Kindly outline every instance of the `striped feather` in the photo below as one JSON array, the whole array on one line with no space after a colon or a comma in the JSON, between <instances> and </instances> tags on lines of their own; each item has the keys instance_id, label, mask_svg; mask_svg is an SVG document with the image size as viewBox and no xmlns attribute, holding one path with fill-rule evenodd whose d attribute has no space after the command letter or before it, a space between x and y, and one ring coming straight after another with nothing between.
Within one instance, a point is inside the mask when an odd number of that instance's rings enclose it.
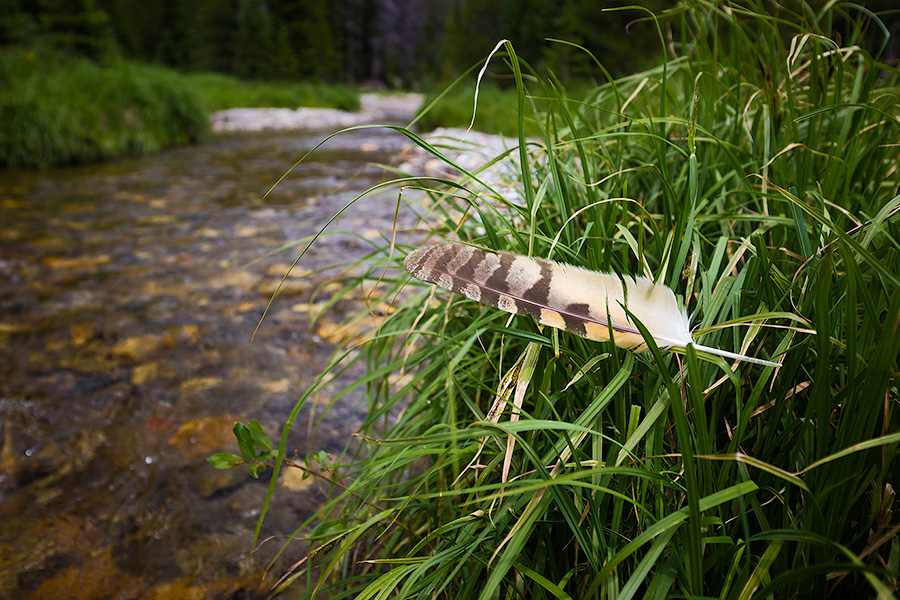
<instances>
[{"instance_id":1,"label":"striped feather","mask_svg":"<svg viewBox=\"0 0 900 600\"><path fill-rule=\"evenodd\" d=\"M420 247L408 255L404 262L405 268L415 277L512 314L530 315L541 324L557 328L596 341L612 341L619 346L639 351L647 350L644 339L626 312L625 308L648 329L659 348L682 347L693 343L689 321L684 309L679 309L673 292L667 286L655 284L648 279L597 272L545 259L527 257L507 252L493 252L455 242ZM694 344L695 348L724 357L777 366L775 363Z\"/></svg>"}]
</instances>

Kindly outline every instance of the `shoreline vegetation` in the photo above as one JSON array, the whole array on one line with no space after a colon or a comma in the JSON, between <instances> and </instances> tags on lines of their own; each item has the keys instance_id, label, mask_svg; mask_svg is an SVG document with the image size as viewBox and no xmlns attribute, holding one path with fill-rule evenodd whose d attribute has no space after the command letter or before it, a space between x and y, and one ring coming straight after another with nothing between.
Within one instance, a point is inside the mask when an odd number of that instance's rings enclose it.
<instances>
[{"instance_id":1,"label":"shoreline vegetation","mask_svg":"<svg viewBox=\"0 0 900 600\"><path fill-rule=\"evenodd\" d=\"M0 168L25 168L86 163L144 154L201 140L212 132L211 115L217 111L234 107L310 107L348 111L360 111L359 93L350 87L307 83L248 82L229 76L214 74L184 74L168 68L122 60L100 62L37 48L5 49L0 56L0 118L7 125L0 132Z\"/></svg>"},{"instance_id":2,"label":"shoreline vegetation","mask_svg":"<svg viewBox=\"0 0 900 600\"><path fill-rule=\"evenodd\" d=\"M212 73L186 74L164 67L120 60L103 63L37 48L6 49L0 56L0 117L7 126L0 130L0 168L35 168L88 163L146 154L202 140L212 133L285 129L337 129L364 124L411 119L423 107L429 105L438 95L401 92L367 92L347 86L304 82L258 82ZM475 130L492 133L515 134L518 118L508 108L516 93L489 86L481 89ZM417 124L418 130L429 131L442 127L467 127L472 115L474 89L463 87L444 95Z\"/></svg>"},{"instance_id":3,"label":"shoreline vegetation","mask_svg":"<svg viewBox=\"0 0 900 600\"><path fill-rule=\"evenodd\" d=\"M660 0L646 0L644 9L600 11L590 2L557 3L538 0L506 3L499 11L495 2L459 0L436 3L380 1L335 4L322 0L276 3L259 0L236 0L226 3L204 0L188 3L87 0L79 2L30 2L11 0L0 13L0 112L5 127L0 132L0 168L35 167L92 162L152 152L198 140L210 133L209 113L232 108L330 108L353 112L360 110L360 89L442 90L462 72L468 78L499 39L516 39L530 66L550 70L562 81L603 78L593 59L579 49L601 53L615 77L654 64L665 47L656 42L656 27L646 10L661 12L669 7ZM503 101L494 111L485 110L496 94L483 86L476 130L513 135L517 129L511 78L487 74ZM446 93L418 125L419 130L469 125L473 90L458 87L463 102L457 106ZM536 136L540 127L528 125Z\"/></svg>"},{"instance_id":4,"label":"shoreline vegetation","mask_svg":"<svg viewBox=\"0 0 900 600\"><path fill-rule=\"evenodd\" d=\"M210 130L207 114L199 97L178 74L164 68L120 61L106 65L44 49L5 49L0 58L0 119L5 125L0 132L0 167L36 167L91 162L148 153L202 139Z\"/></svg>"},{"instance_id":5,"label":"shoreline vegetation","mask_svg":"<svg viewBox=\"0 0 900 600\"><path fill-rule=\"evenodd\" d=\"M304 553L273 590L305 598L659 598L897 598L900 587L900 534L895 499L900 473L900 293L899 70L881 57L891 30L869 12L834 5L794 15L779 7L706 4L660 16L660 32L680 31L659 66L608 81L584 97L561 91L554 77L530 71L510 42L502 53L518 91L516 148L474 167L461 167L438 146L420 145L436 165L460 170L457 177L421 175L397 179L397 214L414 214L421 220L413 231L401 225L373 240L366 261L346 262L340 288L324 305L355 296L366 299L358 314L343 313L342 328L363 330L337 349L329 366L301 394L279 430L265 432L257 420L234 426L240 455L214 455L208 461L219 468L245 467L253 477L270 467L269 493L258 514L257 533L289 499L275 488L280 476L301 474L329 498L281 548ZM660 349L637 320L649 351L637 353L540 326L532 315L515 316L411 279L401 260L426 243L446 240L567 263L593 271L648 275L672 290L690 317L699 342L781 365L735 364L696 350ZM462 257L440 263L537 309L553 295L581 308L584 291L537 270L514 281L507 266ZM341 417L329 407L359 394L369 414L343 453L328 453L315 441L313 424ZM330 221L316 237L297 240L296 267L305 266L331 228ZM509 158L516 171L494 184L484 172ZM866 31L882 33L871 55L860 44ZM288 441L309 423L301 449ZM526 114L543 130L530 139ZM352 215L362 194L337 213ZM341 389L339 377L351 374L355 380Z\"/></svg>"}]
</instances>

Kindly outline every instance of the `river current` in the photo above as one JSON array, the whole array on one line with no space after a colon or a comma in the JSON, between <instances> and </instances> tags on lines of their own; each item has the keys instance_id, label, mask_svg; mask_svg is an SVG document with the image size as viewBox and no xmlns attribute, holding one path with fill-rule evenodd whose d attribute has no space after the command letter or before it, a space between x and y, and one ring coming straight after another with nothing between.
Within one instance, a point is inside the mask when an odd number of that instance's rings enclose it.
<instances>
[{"instance_id":1,"label":"river current","mask_svg":"<svg viewBox=\"0 0 900 600\"><path fill-rule=\"evenodd\" d=\"M268 578L263 571L282 542L276 539L251 554L253 532L268 482L250 478L245 469L215 470L205 460L215 452L238 452L231 430L235 422L256 418L275 434L298 397L324 366L336 343L327 316L310 329L306 309L316 288L327 298L331 264L365 254L359 236L337 235L322 239L301 262L250 345L250 337L272 293L302 246L269 252L315 233L334 212L363 190L385 179L384 171L374 164L388 162L409 143L401 134L384 129L365 129L339 135L313 154L266 196L266 191L308 150L325 137L325 132L270 132L220 135L200 145L100 165L0 173L0 598L260 598L280 569L302 558L302 544L285 554ZM284 478L260 537L289 535L325 497L315 482ZM296 427L289 444L299 451L341 451L362 414L358 397L348 397L311 440L305 427ZM392 229L397 189L366 197L333 227L371 239Z\"/></svg>"}]
</instances>

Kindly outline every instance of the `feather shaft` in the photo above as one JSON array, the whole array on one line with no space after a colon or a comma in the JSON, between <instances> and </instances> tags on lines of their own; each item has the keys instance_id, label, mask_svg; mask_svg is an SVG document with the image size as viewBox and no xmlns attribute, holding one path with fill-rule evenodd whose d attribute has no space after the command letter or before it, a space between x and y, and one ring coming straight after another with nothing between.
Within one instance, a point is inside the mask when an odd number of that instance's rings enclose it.
<instances>
[{"instance_id":1,"label":"feather shaft","mask_svg":"<svg viewBox=\"0 0 900 600\"><path fill-rule=\"evenodd\" d=\"M699 344L692 343L692 346L698 351L706 352L706 353L731 359L744 361L756 364L767 366L780 367L780 363L769 361L755 357L749 356Z\"/></svg>"},{"instance_id":2,"label":"feather shaft","mask_svg":"<svg viewBox=\"0 0 900 600\"><path fill-rule=\"evenodd\" d=\"M646 350L645 340L628 314L642 322L659 348L682 347L693 343L688 317L683 309L679 308L673 292L667 286L654 284L650 279L597 272L540 258L531 258L506 252L493 252L456 242L448 242L418 248L406 257L403 265L415 277L512 314L530 315L541 324L564 330L595 341L613 341L616 345L636 351ZM773 366L777 363L694 344L695 349L724 357Z\"/></svg>"}]
</instances>

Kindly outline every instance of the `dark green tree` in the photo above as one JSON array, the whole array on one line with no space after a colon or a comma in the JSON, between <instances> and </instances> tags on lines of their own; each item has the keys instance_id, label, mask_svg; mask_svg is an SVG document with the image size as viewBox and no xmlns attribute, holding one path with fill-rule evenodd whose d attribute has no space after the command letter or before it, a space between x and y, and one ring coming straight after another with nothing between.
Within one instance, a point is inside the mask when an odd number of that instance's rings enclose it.
<instances>
[{"instance_id":1,"label":"dark green tree","mask_svg":"<svg viewBox=\"0 0 900 600\"><path fill-rule=\"evenodd\" d=\"M341 24L341 30L344 34L344 41L343 48L344 58L345 80L349 84L371 80L371 63L376 17L378 10L378 0L344 0L343 22Z\"/></svg>"},{"instance_id":2,"label":"dark green tree","mask_svg":"<svg viewBox=\"0 0 900 600\"><path fill-rule=\"evenodd\" d=\"M331 11L338 12L339 3L328 0L308 0L303 3L304 9L298 20L293 23L292 32L292 40L299 62L299 73L302 77L324 81L335 81L340 79L342 74L338 53L340 49L335 29L341 25L334 23L330 16Z\"/></svg>"},{"instance_id":3,"label":"dark green tree","mask_svg":"<svg viewBox=\"0 0 900 600\"><path fill-rule=\"evenodd\" d=\"M196 52L197 68L204 70L225 73L233 72L236 57L235 38L235 33L238 29L237 21L239 0L194 0L196 14L198 47Z\"/></svg>"},{"instance_id":4,"label":"dark green tree","mask_svg":"<svg viewBox=\"0 0 900 600\"><path fill-rule=\"evenodd\" d=\"M275 42L275 53L273 57L273 76L277 79L288 80L297 78L299 67L299 62L290 41L289 28L276 23L275 29L277 32Z\"/></svg>"},{"instance_id":5,"label":"dark green tree","mask_svg":"<svg viewBox=\"0 0 900 600\"><path fill-rule=\"evenodd\" d=\"M38 24L35 15L23 9L23 3L19 0L0 0L0 46L9 45L26 42L34 38L38 32Z\"/></svg>"},{"instance_id":6,"label":"dark green tree","mask_svg":"<svg viewBox=\"0 0 900 600\"><path fill-rule=\"evenodd\" d=\"M273 61L275 46L271 16L267 6L262 0L240 0L238 7L237 20L237 29L235 39L234 73L240 77L252 79L260 79L271 78L274 72Z\"/></svg>"},{"instance_id":7,"label":"dark green tree","mask_svg":"<svg viewBox=\"0 0 900 600\"><path fill-rule=\"evenodd\" d=\"M27 2L12 0L2 0L0 7L0 43L40 43L64 52L99 60L109 59L119 52L109 14L97 6L94 0L34 0Z\"/></svg>"},{"instance_id":8,"label":"dark green tree","mask_svg":"<svg viewBox=\"0 0 900 600\"><path fill-rule=\"evenodd\" d=\"M154 60L159 39L159 33L163 25L163 20L161 8L157 2L138 2L134 0L96 0L97 5L110 16L110 21L118 46L126 57L148 62Z\"/></svg>"},{"instance_id":9,"label":"dark green tree","mask_svg":"<svg viewBox=\"0 0 900 600\"><path fill-rule=\"evenodd\" d=\"M446 82L451 81L468 68L484 59L499 40L503 38L501 31L501 21L492 0L473 0L465 2L456 2L446 15L446 26L441 44L441 62L442 80Z\"/></svg>"},{"instance_id":10,"label":"dark green tree","mask_svg":"<svg viewBox=\"0 0 900 600\"><path fill-rule=\"evenodd\" d=\"M611 3L594 0L443 0L434 3L417 0L123 0L0 0L0 44L24 43L41 38L69 52L104 57L119 46L128 57L159 62L182 69L212 70L257 79L313 79L326 82L367 83L407 86L448 83L485 58L500 39L510 39L519 55L535 68L548 67L563 80L602 77L592 57L570 46L548 42L547 38L560 38L586 47L614 76L635 71L663 52L655 25L642 10L603 11ZM662 0L642 0L642 4L658 14L671 6Z\"/></svg>"},{"instance_id":11,"label":"dark green tree","mask_svg":"<svg viewBox=\"0 0 900 600\"><path fill-rule=\"evenodd\" d=\"M502 25L501 29L502 37L511 41L516 49L517 54L531 64L538 64L544 55L547 44L546 39L552 35L562 9L566 3L555 0L503 0L498 6Z\"/></svg>"},{"instance_id":12,"label":"dark green tree","mask_svg":"<svg viewBox=\"0 0 900 600\"><path fill-rule=\"evenodd\" d=\"M192 4L177 0L163 0L162 5L162 25L159 37L159 43L156 49L156 59L166 65L182 69L191 69L195 67L197 42L195 14Z\"/></svg>"}]
</instances>

